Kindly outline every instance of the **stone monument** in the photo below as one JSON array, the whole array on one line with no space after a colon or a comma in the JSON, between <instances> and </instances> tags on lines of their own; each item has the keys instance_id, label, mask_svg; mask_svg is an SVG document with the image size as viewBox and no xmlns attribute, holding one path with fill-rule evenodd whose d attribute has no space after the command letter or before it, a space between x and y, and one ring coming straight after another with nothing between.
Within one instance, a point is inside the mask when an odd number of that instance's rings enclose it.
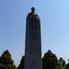
<instances>
[{"instance_id":1,"label":"stone monument","mask_svg":"<svg viewBox=\"0 0 69 69\"><path fill-rule=\"evenodd\" d=\"M26 33L25 46L25 67L24 65L25 69L42 69L42 65L41 52L41 31L40 24L40 20L39 16L35 13L35 9L33 6L31 9L32 11L28 14L26 22Z\"/></svg>"}]
</instances>

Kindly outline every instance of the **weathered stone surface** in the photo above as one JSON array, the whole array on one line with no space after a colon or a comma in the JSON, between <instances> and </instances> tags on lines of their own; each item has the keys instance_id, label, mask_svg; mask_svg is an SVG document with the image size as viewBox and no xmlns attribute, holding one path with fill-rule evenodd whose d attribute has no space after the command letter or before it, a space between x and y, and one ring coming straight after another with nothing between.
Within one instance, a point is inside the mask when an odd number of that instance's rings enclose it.
<instances>
[{"instance_id":1,"label":"weathered stone surface","mask_svg":"<svg viewBox=\"0 0 69 69\"><path fill-rule=\"evenodd\" d=\"M36 9L32 8L32 12L28 14L26 24L26 34L25 47L25 69L42 69L42 65L41 56L41 35L40 24L40 20L39 16L35 13L35 10Z\"/></svg>"}]
</instances>

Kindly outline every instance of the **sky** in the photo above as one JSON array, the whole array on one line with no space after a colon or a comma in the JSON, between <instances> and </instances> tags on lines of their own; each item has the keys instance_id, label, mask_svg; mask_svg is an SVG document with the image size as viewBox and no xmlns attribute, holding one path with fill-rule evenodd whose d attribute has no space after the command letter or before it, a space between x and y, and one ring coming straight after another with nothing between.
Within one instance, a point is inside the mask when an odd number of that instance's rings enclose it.
<instances>
[{"instance_id":1,"label":"sky","mask_svg":"<svg viewBox=\"0 0 69 69\"><path fill-rule=\"evenodd\" d=\"M35 13L36 12L40 17L41 23L41 37L42 41L41 39L42 47L42 56L49 50L50 50L54 53L55 53L58 58L61 57L62 57L67 61L69 57L69 0L0 0L0 55L7 49L9 50L16 65L17 65L17 67L20 62L21 58L25 53L25 40L26 24L26 18L27 14L31 11L30 9L31 7L35 7L36 9Z\"/></svg>"}]
</instances>

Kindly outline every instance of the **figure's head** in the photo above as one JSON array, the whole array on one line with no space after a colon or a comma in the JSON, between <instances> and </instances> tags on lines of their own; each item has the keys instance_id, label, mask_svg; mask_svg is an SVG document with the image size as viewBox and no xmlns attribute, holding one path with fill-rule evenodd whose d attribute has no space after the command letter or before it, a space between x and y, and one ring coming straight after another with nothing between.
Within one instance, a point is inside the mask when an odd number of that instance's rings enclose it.
<instances>
[{"instance_id":1,"label":"figure's head","mask_svg":"<svg viewBox=\"0 0 69 69\"><path fill-rule=\"evenodd\" d=\"M35 8L34 7L31 8L32 12L33 14L35 10Z\"/></svg>"}]
</instances>

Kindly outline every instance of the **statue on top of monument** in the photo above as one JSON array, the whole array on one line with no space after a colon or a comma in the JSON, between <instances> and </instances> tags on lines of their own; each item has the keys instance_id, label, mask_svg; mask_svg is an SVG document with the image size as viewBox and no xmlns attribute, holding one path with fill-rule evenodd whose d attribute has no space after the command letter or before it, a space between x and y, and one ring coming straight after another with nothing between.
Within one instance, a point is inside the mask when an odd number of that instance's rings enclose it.
<instances>
[{"instance_id":1,"label":"statue on top of monument","mask_svg":"<svg viewBox=\"0 0 69 69\"><path fill-rule=\"evenodd\" d=\"M27 18L30 17L28 18L33 18L40 19L38 15L38 14L35 13L35 8L33 7L32 6L31 11L28 15Z\"/></svg>"},{"instance_id":2,"label":"statue on top of monument","mask_svg":"<svg viewBox=\"0 0 69 69\"><path fill-rule=\"evenodd\" d=\"M25 61L24 65L25 63L25 68L23 69L42 69L42 65L41 52L41 30L40 23L40 19L37 13L35 13L35 9L33 6L31 9L32 11L27 15L26 24L26 32L25 45Z\"/></svg>"},{"instance_id":3,"label":"statue on top of monument","mask_svg":"<svg viewBox=\"0 0 69 69\"><path fill-rule=\"evenodd\" d=\"M31 9L33 14L35 12L35 8L33 7Z\"/></svg>"}]
</instances>

